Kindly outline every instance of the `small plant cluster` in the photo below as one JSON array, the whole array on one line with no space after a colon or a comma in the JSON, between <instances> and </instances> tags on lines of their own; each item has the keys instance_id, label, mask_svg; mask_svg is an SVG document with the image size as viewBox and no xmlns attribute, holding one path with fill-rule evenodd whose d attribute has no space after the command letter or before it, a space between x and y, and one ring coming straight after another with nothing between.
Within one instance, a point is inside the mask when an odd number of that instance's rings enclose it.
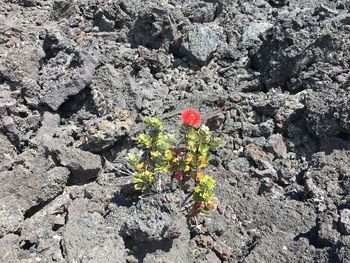
<instances>
[{"instance_id":1,"label":"small plant cluster","mask_svg":"<svg viewBox=\"0 0 350 263\"><path fill-rule=\"evenodd\" d=\"M189 108L183 111L181 116L182 124L179 130L179 135L177 139L174 134L164 133L163 128L163 123L160 119L153 117L149 117L145 119L146 131L138 136L138 142L141 148L140 153L129 155L129 161L135 169L134 178L135 189L144 193L148 193L162 190L169 186L163 185L162 176L171 176L170 190L172 189L174 180L177 180L181 188L192 197L192 205L189 212L190 215L195 215L204 210L217 209L217 203L213 189L216 183L215 179L211 176L205 173L205 168L207 167L210 155L210 151L219 147L219 140L212 137L208 127L204 125L200 125L201 121L201 114L194 109Z\"/></svg>"}]
</instances>

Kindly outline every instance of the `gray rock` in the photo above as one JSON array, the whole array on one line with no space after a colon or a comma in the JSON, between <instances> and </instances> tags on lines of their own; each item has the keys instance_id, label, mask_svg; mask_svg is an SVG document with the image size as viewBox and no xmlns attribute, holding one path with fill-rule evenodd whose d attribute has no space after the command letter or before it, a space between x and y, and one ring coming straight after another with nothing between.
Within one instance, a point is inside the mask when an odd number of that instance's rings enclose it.
<instances>
[{"instance_id":1,"label":"gray rock","mask_svg":"<svg viewBox=\"0 0 350 263\"><path fill-rule=\"evenodd\" d=\"M4 171L11 167L12 163L13 163L13 159L16 155L16 153L14 145L12 144L11 143L5 135L1 134L0 135L0 159L1 157L0 166L0 171Z\"/></svg>"},{"instance_id":2,"label":"gray rock","mask_svg":"<svg viewBox=\"0 0 350 263\"><path fill-rule=\"evenodd\" d=\"M40 64L43 59L45 55L44 51L38 45L26 43L25 42L21 45L17 45L19 47L8 50L7 55L0 57L0 76L3 76L5 79L10 80L10 83L16 83L22 89L22 93L28 103L36 106L38 102L38 98L37 98L40 87L37 82L39 78L39 74ZM21 31L21 29L16 26L18 25L12 25L12 27L16 29Z\"/></svg>"},{"instance_id":3,"label":"gray rock","mask_svg":"<svg viewBox=\"0 0 350 263\"><path fill-rule=\"evenodd\" d=\"M136 242L155 241L159 241L163 239L177 239L181 234L181 230L184 226L185 219L176 206L176 204L181 202L180 196L173 193L169 194L160 194L139 200L137 208L132 213L132 214L123 225L120 231L121 235L125 238L130 237Z\"/></svg>"},{"instance_id":4,"label":"gray rock","mask_svg":"<svg viewBox=\"0 0 350 263\"><path fill-rule=\"evenodd\" d=\"M14 121L12 117L8 116L3 116L1 120L3 122L1 123L6 130L7 132L14 133L16 132L16 129Z\"/></svg>"},{"instance_id":5,"label":"gray rock","mask_svg":"<svg viewBox=\"0 0 350 263\"><path fill-rule=\"evenodd\" d=\"M41 102L49 106L52 110L56 111L69 97L77 94L86 87L90 83L95 72L96 67L99 65L99 56L98 51L93 48L79 48L70 54L59 52L56 57L50 59L47 65L44 66L42 70L42 75L40 78L40 83L43 89L40 91L41 97Z\"/></svg>"},{"instance_id":6,"label":"gray rock","mask_svg":"<svg viewBox=\"0 0 350 263\"><path fill-rule=\"evenodd\" d=\"M18 246L19 240L19 236L15 234L9 234L0 239L0 261L3 262L18 262L18 258L20 254L20 250ZM22 253L22 257L23 259L23 255Z\"/></svg>"},{"instance_id":7,"label":"gray rock","mask_svg":"<svg viewBox=\"0 0 350 263\"><path fill-rule=\"evenodd\" d=\"M337 257L338 255L339 261L341 263L346 263L350 261L350 242L349 237L348 235L345 239L344 237L344 241L342 245L337 252Z\"/></svg>"},{"instance_id":8,"label":"gray rock","mask_svg":"<svg viewBox=\"0 0 350 263\"><path fill-rule=\"evenodd\" d=\"M121 109L126 109L131 108L135 103L135 98L129 96L130 89L134 82L132 78L120 70L117 69L109 63L108 65L98 68L93 78L91 85L91 91L93 98L92 98L99 116L107 115L116 110ZM137 55L133 49L123 47L113 52L112 60L119 60L114 56L120 56L120 54L125 54L123 55L127 58ZM118 98L117 100L113 98Z\"/></svg>"},{"instance_id":9,"label":"gray rock","mask_svg":"<svg viewBox=\"0 0 350 263\"><path fill-rule=\"evenodd\" d=\"M122 138L129 133L131 127L133 122L128 116L127 112L120 112L119 117L118 114L113 118L109 116L94 120L86 121L83 136L84 139L82 145L85 149L96 153L106 149L110 148Z\"/></svg>"},{"instance_id":10,"label":"gray rock","mask_svg":"<svg viewBox=\"0 0 350 263\"><path fill-rule=\"evenodd\" d=\"M318 227L318 231L317 231L319 242L324 245L328 246L337 243L340 237L340 233L338 231L336 222L338 221L336 215L328 214L322 214L319 216L319 220L317 225Z\"/></svg>"},{"instance_id":11,"label":"gray rock","mask_svg":"<svg viewBox=\"0 0 350 263\"><path fill-rule=\"evenodd\" d=\"M278 177L277 175L277 171L275 169L271 164L271 163L265 160L261 160L260 162L261 164L260 166L262 170L257 169L254 171L256 175L260 178L264 178L267 177L275 180L276 181Z\"/></svg>"},{"instance_id":12,"label":"gray rock","mask_svg":"<svg viewBox=\"0 0 350 263\"><path fill-rule=\"evenodd\" d=\"M209 252L206 256L206 258L207 262L214 263L220 263L221 261L216 255L214 252Z\"/></svg>"},{"instance_id":13,"label":"gray rock","mask_svg":"<svg viewBox=\"0 0 350 263\"><path fill-rule=\"evenodd\" d=\"M125 254L123 242L121 238L113 233L114 229L109 227L100 227L103 222L103 216L96 212L92 213L89 212L89 203L86 199L78 198L71 203L68 208L68 219L62 239L62 244L66 254L66 261L80 260L86 262L116 262L114 263L122 262L126 255ZM111 246L115 249L110 250Z\"/></svg>"},{"instance_id":14,"label":"gray rock","mask_svg":"<svg viewBox=\"0 0 350 263\"><path fill-rule=\"evenodd\" d=\"M0 113L1 115L5 113L7 111L5 110L10 110L14 111L16 105L16 101L15 99L11 97L11 93L10 88L8 85L0 85Z\"/></svg>"},{"instance_id":15,"label":"gray rock","mask_svg":"<svg viewBox=\"0 0 350 263\"><path fill-rule=\"evenodd\" d=\"M68 218L62 238L62 245L65 252L65 260L71 262L78 260L85 262L99 262L103 263L114 262L123 262L126 256L124 245L122 238L114 233L115 229L105 226L103 216L97 212L90 213L89 211L91 206L88 200L83 198L79 198L72 201L68 207Z\"/></svg>"},{"instance_id":16,"label":"gray rock","mask_svg":"<svg viewBox=\"0 0 350 263\"><path fill-rule=\"evenodd\" d=\"M274 134L270 136L267 143L265 147L271 152L275 155L276 158L283 158L283 159L287 158L287 149L285 144L284 143L283 136L280 134Z\"/></svg>"},{"instance_id":17,"label":"gray rock","mask_svg":"<svg viewBox=\"0 0 350 263\"><path fill-rule=\"evenodd\" d=\"M261 165L263 161L264 162L267 162L272 161L273 157L271 154L267 153L260 147L256 145L252 144L249 144L245 149L244 153L248 160L252 160L256 165Z\"/></svg>"},{"instance_id":18,"label":"gray rock","mask_svg":"<svg viewBox=\"0 0 350 263\"><path fill-rule=\"evenodd\" d=\"M243 136L248 137L252 137L252 135L256 136L258 131L258 125L253 124L249 122L243 122L242 125L242 132Z\"/></svg>"},{"instance_id":19,"label":"gray rock","mask_svg":"<svg viewBox=\"0 0 350 263\"><path fill-rule=\"evenodd\" d=\"M278 198L282 197L284 192L282 187L274 183L270 178L266 177L261 180L261 186L259 190L259 193L265 196L274 198Z\"/></svg>"},{"instance_id":20,"label":"gray rock","mask_svg":"<svg viewBox=\"0 0 350 263\"><path fill-rule=\"evenodd\" d=\"M262 42L259 38L260 35L268 30L273 26L271 23L267 22L257 22L259 23L254 23L250 25L249 26L244 32L240 41L239 46L241 48L247 49L252 47Z\"/></svg>"},{"instance_id":21,"label":"gray rock","mask_svg":"<svg viewBox=\"0 0 350 263\"><path fill-rule=\"evenodd\" d=\"M0 187L1 191L0 197L3 198L14 193L17 193L18 202L21 206L21 211L24 212L32 207L46 202L52 199L62 192L66 184L68 178L69 172L67 168L56 166L50 156L46 156L44 149L41 148L38 152L31 150L26 151L19 155L15 160L14 166L12 171L4 172L0 174L2 182L3 182Z\"/></svg>"},{"instance_id":22,"label":"gray rock","mask_svg":"<svg viewBox=\"0 0 350 263\"><path fill-rule=\"evenodd\" d=\"M5 234L17 232L20 228L22 222L24 218L23 213L20 211L22 210L17 199L14 195L10 195L12 196L8 196L1 198L0 199L0 238L2 238Z\"/></svg>"},{"instance_id":23,"label":"gray rock","mask_svg":"<svg viewBox=\"0 0 350 263\"><path fill-rule=\"evenodd\" d=\"M191 27L187 28L183 34L181 45L179 51L182 55L186 56L191 60L196 63L200 65L205 65L210 59L217 48L221 42L220 35L220 28L212 28L208 26L196 25Z\"/></svg>"},{"instance_id":24,"label":"gray rock","mask_svg":"<svg viewBox=\"0 0 350 263\"><path fill-rule=\"evenodd\" d=\"M0 186L1 213L0 214L0 235L16 232L20 227L24 218L32 216L37 210L37 208L58 196L63 190L67 182L70 173L68 169L64 167L56 167L53 161L45 153L41 148L38 152L30 150L23 152L14 159L13 169L11 171L1 172L0 176L2 183Z\"/></svg>"},{"instance_id":25,"label":"gray rock","mask_svg":"<svg viewBox=\"0 0 350 263\"><path fill-rule=\"evenodd\" d=\"M94 154L89 152L80 150L76 148L63 146L58 144L51 147L49 147L49 151L53 153L56 157L58 161L62 166L66 167L70 170L71 174L70 179L69 178L71 184L78 184L85 183L92 179L97 177L100 172L102 168L102 162L100 156Z\"/></svg>"},{"instance_id":26,"label":"gray rock","mask_svg":"<svg viewBox=\"0 0 350 263\"><path fill-rule=\"evenodd\" d=\"M244 157L241 157L234 160L232 160L227 164L227 168L231 171L235 171L248 172L250 167L249 161Z\"/></svg>"},{"instance_id":27,"label":"gray rock","mask_svg":"<svg viewBox=\"0 0 350 263\"><path fill-rule=\"evenodd\" d=\"M64 29L62 30L57 27L53 25L50 25L45 27L46 31L46 33L45 37L43 41L43 49L46 55L46 58L49 59L54 58L60 51L64 51L68 53L69 53L73 52L75 47L76 47L76 43L74 41L67 33Z\"/></svg>"},{"instance_id":28,"label":"gray rock","mask_svg":"<svg viewBox=\"0 0 350 263\"><path fill-rule=\"evenodd\" d=\"M38 145L44 145L51 144L55 133L56 132L60 122L60 116L57 114L53 114L49 112L44 112L41 123L41 126L37 132L35 138L31 140L31 143Z\"/></svg>"},{"instance_id":29,"label":"gray rock","mask_svg":"<svg viewBox=\"0 0 350 263\"><path fill-rule=\"evenodd\" d=\"M340 229L344 235L350 235L350 209L344 209L340 211Z\"/></svg>"}]
</instances>

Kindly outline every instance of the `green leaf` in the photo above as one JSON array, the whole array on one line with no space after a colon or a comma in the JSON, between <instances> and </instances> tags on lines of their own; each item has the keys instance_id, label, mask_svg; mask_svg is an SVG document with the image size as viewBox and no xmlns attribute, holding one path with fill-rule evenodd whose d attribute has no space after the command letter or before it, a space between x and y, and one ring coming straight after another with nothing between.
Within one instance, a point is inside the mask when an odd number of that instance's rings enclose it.
<instances>
[{"instance_id":1,"label":"green leaf","mask_svg":"<svg viewBox=\"0 0 350 263\"><path fill-rule=\"evenodd\" d=\"M201 179L201 180L198 185L194 188L193 200L197 202L199 201L210 202L215 196L215 192L214 194L213 189L215 186L216 181L215 180L212 176L206 175Z\"/></svg>"},{"instance_id":2,"label":"green leaf","mask_svg":"<svg viewBox=\"0 0 350 263\"><path fill-rule=\"evenodd\" d=\"M145 147L145 148L149 149L152 145L152 137L146 134L140 134L138 137L138 142L144 145Z\"/></svg>"},{"instance_id":3,"label":"green leaf","mask_svg":"<svg viewBox=\"0 0 350 263\"><path fill-rule=\"evenodd\" d=\"M220 147L221 147L221 140L219 138L215 138L211 140L210 143L210 149L214 150Z\"/></svg>"},{"instance_id":4,"label":"green leaf","mask_svg":"<svg viewBox=\"0 0 350 263\"><path fill-rule=\"evenodd\" d=\"M199 137L197 131L195 130L191 130L187 135L188 142L189 141L194 142L198 141Z\"/></svg>"},{"instance_id":5,"label":"green leaf","mask_svg":"<svg viewBox=\"0 0 350 263\"><path fill-rule=\"evenodd\" d=\"M209 143L211 139L211 135L210 131L208 127L204 125L202 125L199 131L199 132L201 136L201 142L204 143Z\"/></svg>"},{"instance_id":6,"label":"green leaf","mask_svg":"<svg viewBox=\"0 0 350 263\"><path fill-rule=\"evenodd\" d=\"M173 158L173 152L171 150L167 150L164 152L164 156L167 161L171 161Z\"/></svg>"},{"instance_id":7,"label":"green leaf","mask_svg":"<svg viewBox=\"0 0 350 263\"><path fill-rule=\"evenodd\" d=\"M205 144L200 144L198 149L201 154L206 155L209 151L209 146Z\"/></svg>"},{"instance_id":8,"label":"green leaf","mask_svg":"<svg viewBox=\"0 0 350 263\"><path fill-rule=\"evenodd\" d=\"M147 170L143 172L139 172L135 173L134 178L134 182L135 190L139 190L143 192L146 192L150 190L153 184L154 180L154 174L151 172Z\"/></svg>"},{"instance_id":9,"label":"green leaf","mask_svg":"<svg viewBox=\"0 0 350 263\"><path fill-rule=\"evenodd\" d=\"M158 151L151 151L150 153L153 158L157 158L161 156L161 153Z\"/></svg>"},{"instance_id":10,"label":"green leaf","mask_svg":"<svg viewBox=\"0 0 350 263\"><path fill-rule=\"evenodd\" d=\"M155 117L147 117L146 119L145 117L145 122L147 126L159 129L160 131L163 127L163 122L159 119Z\"/></svg>"},{"instance_id":11,"label":"green leaf","mask_svg":"<svg viewBox=\"0 0 350 263\"><path fill-rule=\"evenodd\" d=\"M140 160L140 156L136 154L129 154L127 158L128 163L133 166L137 166L136 165Z\"/></svg>"}]
</instances>

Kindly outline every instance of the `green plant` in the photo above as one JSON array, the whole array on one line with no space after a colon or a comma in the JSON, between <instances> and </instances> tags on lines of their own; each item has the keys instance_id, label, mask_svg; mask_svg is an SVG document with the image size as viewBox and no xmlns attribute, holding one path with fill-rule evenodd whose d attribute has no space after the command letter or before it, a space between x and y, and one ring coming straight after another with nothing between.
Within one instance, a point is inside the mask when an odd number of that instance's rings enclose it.
<instances>
[{"instance_id":1,"label":"green plant","mask_svg":"<svg viewBox=\"0 0 350 263\"><path fill-rule=\"evenodd\" d=\"M135 169L134 176L134 181L135 189L144 193L148 193L153 191L155 184L155 178L161 181L161 176L171 176L171 183L169 187L172 188L174 178L178 182L180 187L192 197L192 206L190 210L190 215L194 215L203 210L218 208L214 193L215 179L211 176L205 174L205 169L208 165L210 154L210 150L216 149L220 144L218 139L212 137L208 127L204 125L200 126L201 118L200 113L193 109L186 109L182 114L181 118L183 123L180 129L180 139L176 139L174 135L163 132L163 123L160 119L153 117L149 117L145 119L146 131L138 136L138 142L141 148L139 154L129 155L129 161Z\"/></svg>"}]
</instances>

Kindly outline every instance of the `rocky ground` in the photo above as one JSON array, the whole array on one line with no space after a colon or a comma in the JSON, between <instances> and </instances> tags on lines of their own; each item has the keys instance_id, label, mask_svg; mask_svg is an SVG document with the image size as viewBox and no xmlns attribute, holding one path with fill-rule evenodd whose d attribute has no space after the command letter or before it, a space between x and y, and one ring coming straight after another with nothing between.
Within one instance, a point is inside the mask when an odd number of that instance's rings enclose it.
<instances>
[{"instance_id":1,"label":"rocky ground","mask_svg":"<svg viewBox=\"0 0 350 263\"><path fill-rule=\"evenodd\" d=\"M218 262L350 262L350 2L346 0L100 0L0 0L0 241L0 262L126 262L165 263ZM205 117L207 125L223 140L224 146L213 155L209 171L217 180L216 192L220 203L219 209L190 222L179 207L184 197L180 192L161 193L139 198L132 188L132 176L121 172L125 169L125 155L135 147L135 137L142 128L143 117L151 115L163 118L171 131L179 124L179 113L186 107L198 108Z\"/></svg>"}]
</instances>

